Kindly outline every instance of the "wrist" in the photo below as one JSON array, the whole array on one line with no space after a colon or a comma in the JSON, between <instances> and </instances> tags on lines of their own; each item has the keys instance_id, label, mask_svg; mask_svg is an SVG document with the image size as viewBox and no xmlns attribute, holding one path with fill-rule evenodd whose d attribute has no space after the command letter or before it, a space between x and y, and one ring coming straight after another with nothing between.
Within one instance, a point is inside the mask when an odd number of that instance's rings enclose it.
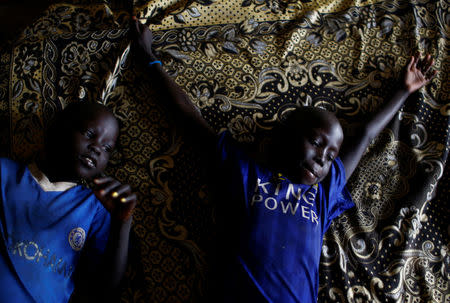
<instances>
[{"instance_id":1,"label":"wrist","mask_svg":"<svg viewBox=\"0 0 450 303\"><path fill-rule=\"evenodd\" d=\"M405 83L398 83L398 86L397 93L406 95L410 95L413 91L410 86Z\"/></svg>"},{"instance_id":2,"label":"wrist","mask_svg":"<svg viewBox=\"0 0 450 303\"><path fill-rule=\"evenodd\" d=\"M162 66L162 62L159 60L154 60L156 61L152 61L148 62L147 66L150 67L158 65Z\"/></svg>"},{"instance_id":3,"label":"wrist","mask_svg":"<svg viewBox=\"0 0 450 303\"><path fill-rule=\"evenodd\" d=\"M159 61L159 59L152 53L147 53L145 57L145 60L148 62Z\"/></svg>"},{"instance_id":4,"label":"wrist","mask_svg":"<svg viewBox=\"0 0 450 303\"><path fill-rule=\"evenodd\" d=\"M413 91L411 89L406 86L402 87L397 91L401 94L408 95L410 95Z\"/></svg>"},{"instance_id":5,"label":"wrist","mask_svg":"<svg viewBox=\"0 0 450 303\"><path fill-rule=\"evenodd\" d=\"M112 218L111 223L111 229L120 232L124 230L128 230L131 228L132 220L132 216L130 216L126 218Z\"/></svg>"}]
</instances>

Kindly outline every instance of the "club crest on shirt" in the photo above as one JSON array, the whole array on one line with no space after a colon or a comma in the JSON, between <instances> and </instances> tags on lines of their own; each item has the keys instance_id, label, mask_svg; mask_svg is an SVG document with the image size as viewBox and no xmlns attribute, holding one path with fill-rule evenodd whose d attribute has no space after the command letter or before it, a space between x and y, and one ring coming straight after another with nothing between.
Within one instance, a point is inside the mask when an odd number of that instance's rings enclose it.
<instances>
[{"instance_id":1,"label":"club crest on shirt","mask_svg":"<svg viewBox=\"0 0 450 303\"><path fill-rule=\"evenodd\" d=\"M76 227L70 231L68 238L69 243L73 250L77 251L81 250L84 244L86 236L85 230L84 229L80 227Z\"/></svg>"}]
</instances>

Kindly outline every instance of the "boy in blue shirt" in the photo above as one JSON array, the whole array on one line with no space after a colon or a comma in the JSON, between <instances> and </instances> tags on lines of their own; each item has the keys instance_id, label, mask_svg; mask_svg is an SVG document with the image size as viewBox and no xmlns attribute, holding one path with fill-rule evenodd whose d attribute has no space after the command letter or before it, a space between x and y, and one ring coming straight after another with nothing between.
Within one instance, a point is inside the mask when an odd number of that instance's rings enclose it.
<instances>
[{"instance_id":1,"label":"boy in blue shirt","mask_svg":"<svg viewBox=\"0 0 450 303\"><path fill-rule=\"evenodd\" d=\"M228 251L220 261L223 266L220 300L227 302L316 302L318 292L318 272L323 236L333 219L354 205L345 185L361 158L370 141L386 126L406 100L409 95L429 82L437 72L432 70L433 59L428 55L421 59L419 53L412 57L407 67L402 84L392 97L358 132L355 136L344 139L343 130L338 120L332 113L314 107L298 107L275 130L267 153L256 153L252 155L232 140L227 131L221 134L217 143L216 135L180 88L172 82L152 52L152 33L135 19L135 46L140 55L148 64L157 88L168 97L168 106L185 122L185 126L195 126L190 130L199 141L218 146L221 168L220 174L225 176L221 185L221 195L226 195L226 208L232 209L228 220L228 239L223 246Z\"/></svg>"},{"instance_id":2,"label":"boy in blue shirt","mask_svg":"<svg viewBox=\"0 0 450 303\"><path fill-rule=\"evenodd\" d=\"M133 210L136 204L136 196L128 185L124 185L110 177L102 176L118 136L119 126L115 116L105 107L96 103L77 102L69 105L59 113L46 134L44 158L27 166L6 158L0 158L0 302L68 302L75 286L92 291L103 296L118 285L125 270L127 257L129 235ZM93 191L79 184L82 179L92 180L96 186Z\"/></svg>"}]
</instances>

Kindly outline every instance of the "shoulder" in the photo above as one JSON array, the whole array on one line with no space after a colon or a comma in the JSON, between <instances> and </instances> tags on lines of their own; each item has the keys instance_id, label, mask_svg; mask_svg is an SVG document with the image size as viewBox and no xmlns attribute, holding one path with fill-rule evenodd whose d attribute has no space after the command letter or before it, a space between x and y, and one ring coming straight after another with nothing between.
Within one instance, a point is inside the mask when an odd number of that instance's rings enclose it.
<instances>
[{"instance_id":1,"label":"shoulder","mask_svg":"<svg viewBox=\"0 0 450 303\"><path fill-rule=\"evenodd\" d=\"M343 187L346 183L346 178L344 165L342 161L338 156L333 162L330 168L330 170L327 176L322 182L325 186L328 185L332 187L335 186Z\"/></svg>"},{"instance_id":2,"label":"shoulder","mask_svg":"<svg viewBox=\"0 0 450 303\"><path fill-rule=\"evenodd\" d=\"M0 158L0 178L7 178L5 177L11 178L15 175L20 173L21 170L22 172L25 167L26 169L26 165L8 158Z\"/></svg>"},{"instance_id":3,"label":"shoulder","mask_svg":"<svg viewBox=\"0 0 450 303\"><path fill-rule=\"evenodd\" d=\"M216 149L222 159L231 158L243 159L252 158L254 159L254 152L251 150L254 149L255 144L247 142L241 142L235 139L233 135L230 131L226 130L221 132L218 136Z\"/></svg>"},{"instance_id":4,"label":"shoulder","mask_svg":"<svg viewBox=\"0 0 450 303\"><path fill-rule=\"evenodd\" d=\"M343 175L344 179L346 177L345 174L345 170L344 165L340 157L336 157L336 158L333 162L332 169L336 170L336 171L339 175Z\"/></svg>"},{"instance_id":5,"label":"shoulder","mask_svg":"<svg viewBox=\"0 0 450 303\"><path fill-rule=\"evenodd\" d=\"M9 158L4 157L0 157L0 166L3 167L16 167L20 166L20 163Z\"/></svg>"}]
</instances>

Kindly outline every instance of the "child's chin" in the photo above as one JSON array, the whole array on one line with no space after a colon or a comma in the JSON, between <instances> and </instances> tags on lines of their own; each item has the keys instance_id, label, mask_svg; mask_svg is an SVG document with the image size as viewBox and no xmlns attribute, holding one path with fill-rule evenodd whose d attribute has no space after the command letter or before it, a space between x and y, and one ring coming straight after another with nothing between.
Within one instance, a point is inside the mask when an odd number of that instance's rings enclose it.
<instances>
[{"instance_id":1,"label":"child's chin","mask_svg":"<svg viewBox=\"0 0 450 303\"><path fill-rule=\"evenodd\" d=\"M311 183L304 179L302 176L294 175L288 176L290 175L286 175L291 182L296 184L311 185L313 185L308 183Z\"/></svg>"},{"instance_id":2,"label":"child's chin","mask_svg":"<svg viewBox=\"0 0 450 303\"><path fill-rule=\"evenodd\" d=\"M93 180L94 176L98 175L98 172L91 169L87 169L83 167L78 167L75 174L78 179L83 179L87 181Z\"/></svg>"},{"instance_id":3,"label":"child's chin","mask_svg":"<svg viewBox=\"0 0 450 303\"><path fill-rule=\"evenodd\" d=\"M310 186L317 183L317 179L315 176L314 178L309 175L303 174L299 174L297 171L297 174L286 174L290 181L297 184L301 184Z\"/></svg>"}]
</instances>

